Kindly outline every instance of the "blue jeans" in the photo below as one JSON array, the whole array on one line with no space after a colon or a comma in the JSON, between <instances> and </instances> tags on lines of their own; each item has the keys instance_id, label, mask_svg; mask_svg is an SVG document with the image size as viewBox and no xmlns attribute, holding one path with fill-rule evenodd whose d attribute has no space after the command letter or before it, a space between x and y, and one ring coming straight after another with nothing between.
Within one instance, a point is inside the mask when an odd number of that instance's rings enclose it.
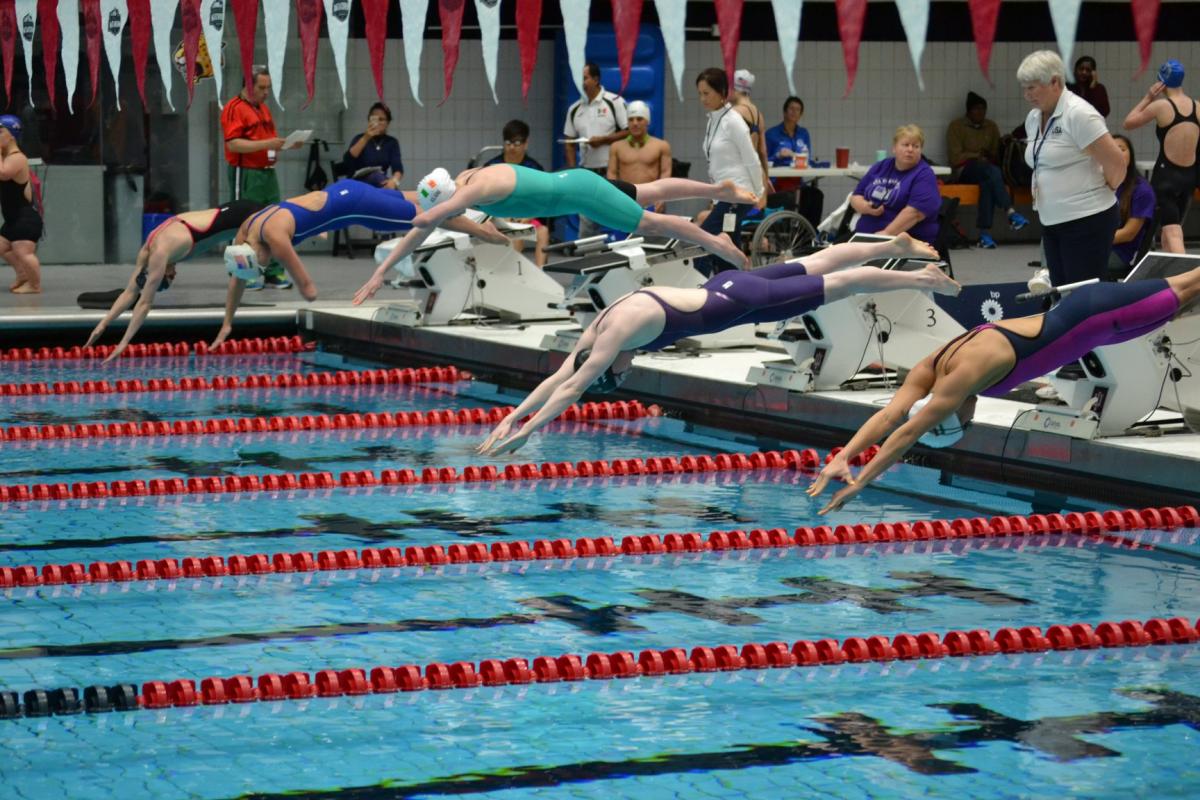
<instances>
[{"instance_id":1,"label":"blue jeans","mask_svg":"<svg viewBox=\"0 0 1200 800\"><path fill-rule=\"evenodd\" d=\"M977 216L977 228L981 231L991 230L993 222L994 211L998 207L1005 211L1013 205L999 167L982 160L975 160L970 162L960 171L959 183L974 183L980 187L980 193Z\"/></svg>"},{"instance_id":2,"label":"blue jeans","mask_svg":"<svg viewBox=\"0 0 1200 800\"><path fill-rule=\"evenodd\" d=\"M742 221L753 206L742 204L732 204L725 202L718 202L712 209L701 228L707 232L714 234L721 234L725 215L731 213L735 215L736 222L733 233L726 233L740 248L741 242L740 238ZM706 255L696 260L695 267L699 272L708 277L725 270L737 268L735 266L713 255Z\"/></svg>"}]
</instances>

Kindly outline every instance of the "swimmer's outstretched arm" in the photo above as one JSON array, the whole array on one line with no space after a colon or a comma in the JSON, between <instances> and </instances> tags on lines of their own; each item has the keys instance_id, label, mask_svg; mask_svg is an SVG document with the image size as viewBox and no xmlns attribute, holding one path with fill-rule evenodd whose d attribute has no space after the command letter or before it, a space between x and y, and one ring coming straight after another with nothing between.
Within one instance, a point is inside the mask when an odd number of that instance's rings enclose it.
<instances>
[{"instance_id":1,"label":"swimmer's outstretched arm","mask_svg":"<svg viewBox=\"0 0 1200 800\"><path fill-rule=\"evenodd\" d=\"M415 228L431 229L435 227L442 227L443 221L455 216L478 204L496 199L487 196L495 179L476 173L477 180L468 186L458 188L451 198L414 217L413 224Z\"/></svg>"},{"instance_id":2,"label":"swimmer's outstretched arm","mask_svg":"<svg viewBox=\"0 0 1200 800\"><path fill-rule=\"evenodd\" d=\"M103 363L107 363L117 358L123 353L139 330L152 308L155 297L168 265L164 256L157 256L149 259L144 284L122 339ZM136 272L122 296L129 292L136 284Z\"/></svg>"},{"instance_id":3,"label":"swimmer's outstretched arm","mask_svg":"<svg viewBox=\"0 0 1200 800\"><path fill-rule=\"evenodd\" d=\"M217 336L211 344L209 349L214 349L223 343L229 336L232 331L233 318L245 290L245 282L234 277L230 277L226 303L225 314L222 326Z\"/></svg>"},{"instance_id":4,"label":"swimmer's outstretched arm","mask_svg":"<svg viewBox=\"0 0 1200 800\"><path fill-rule=\"evenodd\" d=\"M352 301L354 305L359 305L374 296L381 286L388 271L397 263L404 258L412 254L433 232L433 228L420 228L412 227L401 239L399 243L372 274L369 280L361 287L357 291Z\"/></svg>"},{"instance_id":5,"label":"swimmer's outstretched arm","mask_svg":"<svg viewBox=\"0 0 1200 800\"><path fill-rule=\"evenodd\" d=\"M264 237L264 242L269 246L271 254L281 263L294 280L297 288L302 296L310 302L317 298L317 288L299 256L294 249L290 234L284 235L272 234Z\"/></svg>"},{"instance_id":6,"label":"swimmer's outstretched arm","mask_svg":"<svg viewBox=\"0 0 1200 800\"><path fill-rule=\"evenodd\" d=\"M140 272L143 261L139 259L127 285L115 301L113 305L103 318L99 321L89 336L85 346L91 346L100 338L109 325L130 307L138 297L139 293L136 283L136 277Z\"/></svg>"}]
</instances>

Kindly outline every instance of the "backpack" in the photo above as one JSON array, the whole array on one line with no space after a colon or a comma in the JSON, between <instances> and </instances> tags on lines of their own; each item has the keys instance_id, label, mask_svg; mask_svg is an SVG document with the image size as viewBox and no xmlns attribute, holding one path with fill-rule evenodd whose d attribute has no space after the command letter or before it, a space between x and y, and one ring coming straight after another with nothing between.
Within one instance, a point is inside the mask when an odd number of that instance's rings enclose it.
<instances>
[{"instance_id":1,"label":"backpack","mask_svg":"<svg viewBox=\"0 0 1200 800\"><path fill-rule=\"evenodd\" d=\"M318 191L324 189L329 183L329 178L320 164L320 147L323 146L328 153L328 144L322 140L316 138L311 145L306 170L306 175L303 186L310 191Z\"/></svg>"},{"instance_id":2,"label":"backpack","mask_svg":"<svg viewBox=\"0 0 1200 800\"><path fill-rule=\"evenodd\" d=\"M1009 187L1031 188L1033 171L1025 161L1024 155L1026 143L1024 139L1009 135L1001 137L1000 165L1005 182Z\"/></svg>"},{"instance_id":3,"label":"backpack","mask_svg":"<svg viewBox=\"0 0 1200 800\"><path fill-rule=\"evenodd\" d=\"M31 169L29 172L29 181L31 188L31 202L38 214L44 219L44 204L42 186L42 182Z\"/></svg>"}]
</instances>

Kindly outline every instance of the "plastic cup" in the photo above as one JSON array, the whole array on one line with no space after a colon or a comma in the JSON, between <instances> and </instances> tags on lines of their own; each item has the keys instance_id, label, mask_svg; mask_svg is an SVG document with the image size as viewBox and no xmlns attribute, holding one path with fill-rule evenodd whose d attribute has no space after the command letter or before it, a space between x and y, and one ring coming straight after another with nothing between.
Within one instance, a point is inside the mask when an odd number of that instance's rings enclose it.
<instances>
[{"instance_id":1,"label":"plastic cup","mask_svg":"<svg viewBox=\"0 0 1200 800\"><path fill-rule=\"evenodd\" d=\"M808 153L801 153L793 156L793 169L807 169L808 165Z\"/></svg>"},{"instance_id":2,"label":"plastic cup","mask_svg":"<svg viewBox=\"0 0 1200 800\"><path fill-rule=\"evenodd\" d=\"M836 166L839 168L847 168L849 164L849 148L845 147L838 147L836 150Z\"/></svg>"}]
</instances>

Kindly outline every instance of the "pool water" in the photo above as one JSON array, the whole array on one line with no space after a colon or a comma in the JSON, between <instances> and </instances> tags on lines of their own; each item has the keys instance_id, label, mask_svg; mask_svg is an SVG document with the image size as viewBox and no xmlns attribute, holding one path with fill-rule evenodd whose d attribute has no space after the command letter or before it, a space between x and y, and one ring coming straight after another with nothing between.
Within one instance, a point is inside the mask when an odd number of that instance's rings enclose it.
<instances>
[{"instance_id":1,"label":"pool water","mask_svg":"<svg viewBox=\"0 0 1200 800\"><path fill-rule=\"evenodd\" d=\"M1200 774L1190 757L1200 723L1197 646L1180 646L719 673L1 720L5 753L1 779L6 797L639 797L865 797L1196 796ZM731 644L1177 616L1200 617L1200 550L1191 531L1147 531L1109 543L1062 536L758 550L13 588L4 591L0 630L0 688L12 690L348 668ZM820 505L802 493L812 476L786 469L753 472L18 503L0 506L0 566L468 543L815 525ZM56 482L497 464L474 453L483 425L421 428L1 443L0 483ZM482 383L417 386L0 399L0 424L25 424L31 409L69 423L128 413L156 419L495 406L515 397ZM727 452L804 446L692 427L674 418L555 425L516 454L516 461L569 461ZM835 524L1030 513L1018 492L955 489L930 470L899 465L824 523ZM224 359L219 373L357 368L322 354ZM159 377L197 374L194 359L139 359ZM43 375L10 380L63 380L42 363Z\"/></svg>"}]
</instances>

